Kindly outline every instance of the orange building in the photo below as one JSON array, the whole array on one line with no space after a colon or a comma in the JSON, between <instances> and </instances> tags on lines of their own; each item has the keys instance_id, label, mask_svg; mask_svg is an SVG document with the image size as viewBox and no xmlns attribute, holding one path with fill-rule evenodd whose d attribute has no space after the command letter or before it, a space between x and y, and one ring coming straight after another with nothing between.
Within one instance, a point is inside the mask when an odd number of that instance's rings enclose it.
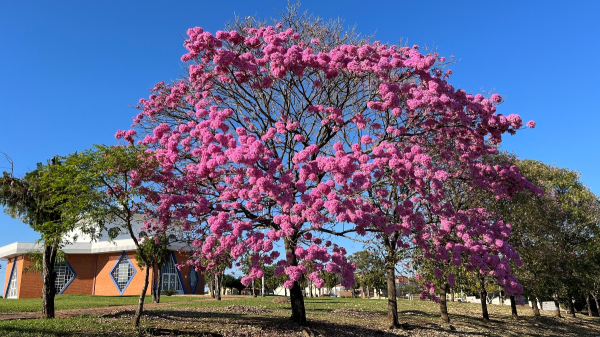
<instances>
[{"instance_id":1,"label":"orange building","mask_svg":"<svg viewBox=\"0 0 600 337\"><path fill-rule=\"evenodd\" d=\"M64 294L83 294L108 296L139 295L143 288L144 276L144 271L138 264L135 257L135 246L128 234L122 233L113 240L102 240L94 241L81 233L77 233L78 240L62 248L67 257L66 263L54 265L57 275L55 286L57 295ZM8 260L4 291L1 295L7 298L34 298L42 296L43 276L38 273L24 272L25 268L33 263L25 254L40 249L36 243L16 242L0 248L0 260ZM182 247L173 245L169 247L172 251L170 255L170 260L162 270L162 289L172 289L181 294L204 294L204 276L196 272L194 268L184 264L188 256L186 252L180 252ZM151 269L150 280L150 286L157 276L157 270ZM149 285L147 293L152 291ZM106 238L107 234L101 237Z\"/></svg>"}]
</instances>

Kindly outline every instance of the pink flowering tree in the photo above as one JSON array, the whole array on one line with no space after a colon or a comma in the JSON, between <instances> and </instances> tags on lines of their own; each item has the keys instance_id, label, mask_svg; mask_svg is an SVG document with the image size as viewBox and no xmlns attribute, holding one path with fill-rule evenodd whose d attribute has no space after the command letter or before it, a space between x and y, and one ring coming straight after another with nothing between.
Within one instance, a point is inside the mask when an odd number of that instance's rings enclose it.
<instances>
[{"instance_id":1,"label":"pink flowering tree","mask_svg":"<svg viewBox=\"0 0 600 337\"><path fill-rule=\"evenodd\" d=\"M497 151L494 146L500 142L502 133L514 133L522 127L521 117L514 115L506 117L495 113L496 107L503 100L496 93L487 99L480 95L473 96L454 88L446 81L451 71L442 72L435 67L435 62L443 62L444 58L436 58L426 71L413 70L419 81L403 83L396 88L403 88L397 96L402 98L393 109L380 101L381 97L376 97L367 104L376 112L372 115L379 117L378 122L371 122L371 134L361 136L360 141L346 148L340 143L334 144L335 158L321 158L334 164L330 165L335 180L338 201L330 201L326 206L338 221L352 223L358 235L371 235L383 248L387 255L388 285L388 313L391 326L398 326L397 306L394 289L395 265L408 247L421 249L427 259L448 260L453 247L435 247L436 253L432 253L432 244L445 240L445 229L439 230L440 219L453 219L463 208L448 202L446 188L457 182L468 182L472 187L486 190L501 198L532 185L518 173L501 166L486 164L484 157ZM473 220L464 225L470 232L476 224ZM391 86L384 84L378 87L385 93ZM408 53L417 53L414 46ZM459 254L472 252L467 249Z\"/></svg>"},{"instance_id":2,"label":"pink flowering tree","mask_svg":"<svg viewBox=\"0 0 600 337\"><path fill-rule=\"evenodd\" d=\"M188 38L184 44L188 51L181 59L188 64L188 75L172 83L157 83L148 99L142 99L131 130L117 132L117 137L148 146L153 156L160 164L160 177L156 179L163 193L149 197L158 221L151 229L161 231L178 224L204 238L193 241L198 259L191 261L199 271L210 270L223 254L235 261L249 253L253 262L243 282L247 284L263 275L262 265L276 264L275 275L286 275L285 287L290 289L293 321L305 325L306 319L299 278L306 273L306 261L315 268L308 277L317 285L322 284L319 271L340 274L343 286L352 287L354 265L347 261L345 249L325 240L324 235L343 235L353 230L362 235L374 231L390 251L390 265L396 265L396 248L407 245L406 238L416 233L416 245L428 219L417 209L426 204L438 213L446 212L441 189L448 174L442 168L458 162L475 175L482 174L476 161L491 148L484 143L485 137L497 144L503 132L514 133L522 125L520 117L513 115L506 117L494 113L501 97L473 96L446 83L451 71L442 71L445 59L435 54L422 54L418 49L360 39L352 32L345 32L340 22L324 24L319 20L304 17L293 10L273 26L237 21L226 30L211 34L198 27L188 30ZM277 242L283 242L285 257L274 249ZM350 229L341 231L339 223L349 223ZM432 156L441 146L443 151L433 161ZM397 313L395 309L393 326L397 326Z\"/></svg>"},{"instance_id":3,"label":"pink flowering tree","mask_svg":"<svg viewBox=\"0 0 600 337\"><path fill-rule=\"evenodd\" d=\"M455 282L455 271L475 272L485 277L492 279L510 295L512 300L519 299L523 289L511 270L511 264L521 267L522 263L519 255L509 242L512 226L504 221L496 214L482 207L486 204L492 204L495 199L511 199L516 191L539 193L539 189L521 175L517 166L512 163L493 163L491 160L502 156L495 154L483 158L481 165L487 166L485 184L473 176L466 176L461 169L451 168L447 170L450 177L443 186L443 201L446 212L436 213L429 208L425 210L430 223L421 237L421 251L418 259L423 271L428 271L422 281L427 288L422 295L439 301L442 320L450 322L446 306L446 295ZM436 290L440 295L439 299L435 296Z\"/></svg>"}]
</instances>

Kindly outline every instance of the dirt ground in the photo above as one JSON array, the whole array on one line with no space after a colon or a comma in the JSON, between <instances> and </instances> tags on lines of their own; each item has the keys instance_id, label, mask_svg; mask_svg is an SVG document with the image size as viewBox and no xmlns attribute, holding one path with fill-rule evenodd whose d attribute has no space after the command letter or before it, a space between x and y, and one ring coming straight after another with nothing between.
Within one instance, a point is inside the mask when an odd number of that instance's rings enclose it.
<instances>
[{"instance_id":1,"label":"dirt ground","mask_svg":"<svg viewBox=\"0 0 600 337\"><path fill-rule=\"evenodd\" d=\"M484 336L513 337L530 336L534 337L551 336L561 337L600 336L600 318L583 316L556 318L549 312L543 312L541 317L532 317L530 308L519 308L520 319L512 320L506 307L491 306L490 311L491 321L485 323L481 320L478 306L454 303L450 305L451 324L441 323L435 305L426 301L403 302L399 315L402 322L406 323L404 329L387 329L387 316L380 312L363 311L360 306L368 302L356 302L340 303L330 309L315 307L307 311L308 327L301 327L289 320L289 309L285 303L280 307L274 306L256 305L268 299L247 299L251 304L240 305L240 296L224 296L222 300L232 300L229 305L214 306L210 304L197 306L197 302L216 301L208 296L199 296L197 300L174 303L146 304L144 309L156 309L146 311L142 320L142 331L134 331L129 329L136 307L135 305L116 306L82 309L58 310L56 316L62 318L85 316L99 323L97 327L61 334L65 336L112 336L116 334L127 336L175 336L179 335L212 337L235 336L243 337L256 336L264 337L295 336L300 337L333 336L387 336ZM0 320L23 320L39 318L41 312L0 314ZM320 300L312 298L311 302L314 307ZM98 331L98 326L105 330ZM276 298L272 303L278 303Z\"/></svg>"}]
</instances>

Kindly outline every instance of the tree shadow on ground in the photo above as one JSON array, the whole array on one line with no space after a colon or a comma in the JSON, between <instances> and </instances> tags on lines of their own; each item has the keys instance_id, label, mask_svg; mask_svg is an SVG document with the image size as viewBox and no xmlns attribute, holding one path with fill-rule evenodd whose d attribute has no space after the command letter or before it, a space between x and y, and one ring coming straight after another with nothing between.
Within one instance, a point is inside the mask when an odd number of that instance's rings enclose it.
<instances>
[{"instance_id":1,"label":"tree shadow on ground","mask_svg":"<svg viewBox=\"0 0 600 337\"><path fill-rule=\"evenodd\" d=\"M469 315L453 314L451 325L436 321L436 315L418 310L408 310L400 312L400 320L409 324L407 331L395 331L366 326L369 319L357 319L344 322L328 321L323 318L309 319L309 329L304 329L287 318L287 311L273 310L257 307L232 306L230 307L190 308L183 309L163 308L145 311L143 319L143 328L137 332L124 331L122 325L131 320L136 312L132 310L117 310L99 317L117 319L117 323L107 331L63 332L59 336L112 336L117 334L123 336L199 336L206 337L270 335L287 336L378 336L389 337L401 335L438 335L451 336L455 335L468 336L519 336L523 334L519 327L539 326L539 331L527 331L527 335L538 337L551 335L556 336L566 335L573 336L586 335L597 336L600 329L589 328L600 321L596 320L525 316L514 322L507 316L487 322ZM0 326L0 335L28 336L33 335L55 336L57 332L47 327L37 327L32 324L25 327ZM256 313L234 312L236 310L264 310ZM196 326L199 321L207 322L209 327L200 328ZM228 328L224 330L212 330L216 326Z\"/></svg>"},{"instance_id":2,"label":"tree shadow on ground","mask_svg":"<svg viewBox=\"0 0 600 337\"><path fill-rule=\"evenodd\" d=\"M263 332L267 334L274 333L284 334L303 334L303 328L285 317L277 316L254 315L250 316L244 314L223 312L207 311L190 311L170 310L166 310L155 310L146 312L146 316L147 322L151 322L153 317L183 322L196 319L208 318L217 319L226 319L228 324L235 324L241 326L256 325ZM308 335L313 336L377 336L390 337L399 335L387 330L366 327L360 324L347 324L318 320L309 320L308 329ZM422 325L409 325L404 330L414 330L424 328ZM439 326L438 331L450 331L450 329L445 329ZM128 315L133 315L133 312L129 312ZM432 327L424 327L428 330Z\"/></svg>"},{"instance_id":3,"label":"tree shadow on ground","mask_svg":"<svg viewBox=\"0 0 600 337\"><path fill-rule=\"evenodd\" d=\"M514 320L509 316L504 316L500 319L492 317L489 321L485 321L481 318L475 318L472 316L453 313L450 315L451 323L456 326L463 326L477 329L490 331L490 335L513 337L523 336L523 332L519 327L536 327L540 329L538 333L527 332L528 336L538 337L553 336L596 336L600 335L600 329L593 331L583 326L583 319L559 318L544 316L519 316L518 320Z\"/></svg>"}]
</instances>

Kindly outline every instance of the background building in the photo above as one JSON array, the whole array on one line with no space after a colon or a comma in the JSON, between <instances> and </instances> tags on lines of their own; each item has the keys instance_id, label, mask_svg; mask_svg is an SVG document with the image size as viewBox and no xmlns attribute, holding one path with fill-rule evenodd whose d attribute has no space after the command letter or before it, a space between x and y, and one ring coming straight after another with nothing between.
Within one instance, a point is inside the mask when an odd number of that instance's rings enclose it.
<instances>
[{"instance_id":1,"label":"background building","mask_svg":"<svg viewBox=\"0 0 600 337\"><path fill-rule=\"evenodd\" d=\"M57 277L55 284L57 294L85 294L110 296L139 295L143 287L144 273L136 261L136 247L128 233L121 230L114 240L110 241L105 231L97 242L81 232L69 233L69 238L77 238L61 249L67 255L67 262L55 266ZM41 250L41 245L30 242L15 242L0 248L0 260L7 261L5 284L2 295L6 298L34 298L42 296L43 276L38 273L23 271L34 262L25 254ZM182 244L170 244L170 260L164 267L161 281L163 290L172 289L181 294L204 294L204 275L195 271L193 267L183 265L179 268L175 267L179 263L183 263L189 258ZM134 232L138 238L142 224L140 215L134 227ZM151 268L150 285L156 280L158 271ZM119 228L117 223L109 228ZM146 293L151 294L151 286Z\"/></svg>"}]
</instances>

